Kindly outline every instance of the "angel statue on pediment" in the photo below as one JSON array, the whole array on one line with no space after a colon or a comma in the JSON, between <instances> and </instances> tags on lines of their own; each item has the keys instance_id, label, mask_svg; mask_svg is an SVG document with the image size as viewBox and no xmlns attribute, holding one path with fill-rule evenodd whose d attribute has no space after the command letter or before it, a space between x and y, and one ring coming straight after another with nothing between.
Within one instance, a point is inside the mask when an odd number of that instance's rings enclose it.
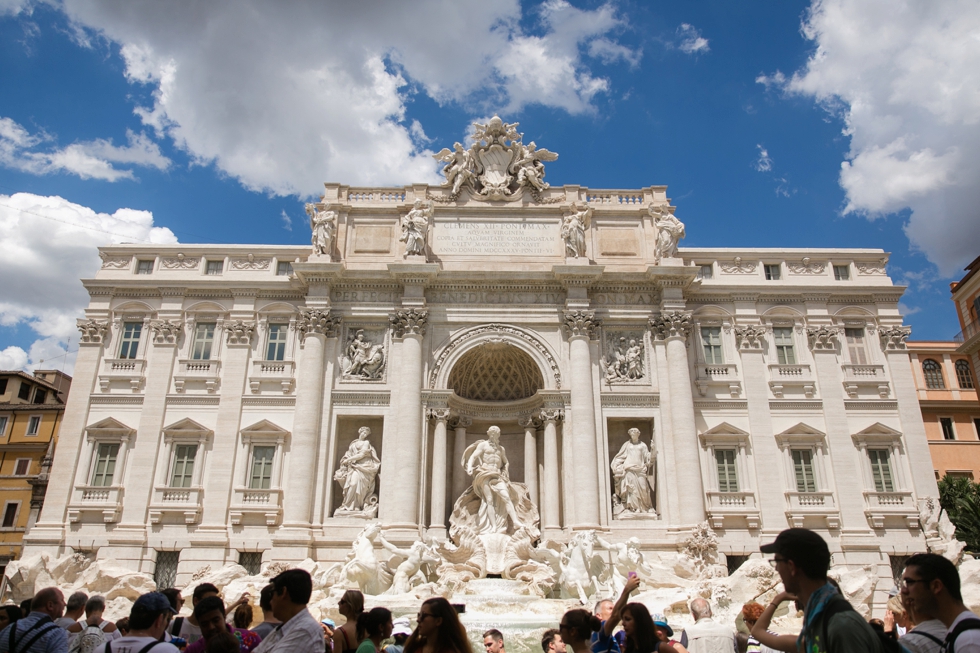
<instances>
[{"instance_id":1,"label":"angel statue on pediment","mask_svg":"<svg viewBox=\"0 0 980 653\"><path fill-rule=\"evenodd\" d=\"M457 197L464 183L474 179L475 162L472 153L464 148L460 143L456 141L453 152L447 148L443 148L439 153L433 155L434 159L447 163L442 170L446 180L444 185L452 185L451 197Z\"/></svg>"},{"instance_id":2,"label":"angel statue on pediment","mask_svg":"<svg viewBox=\"0 0 980 653\"><path fill-rule=\"evenodd\" d=\"M338 216L337 211L327 210L318 210L315 204L306 203L306 211L310 217L310 224L312 235L311 241L314 255L324 255L329 257L331 254Z\"/></svg>"},{"instance_id":3,"label":"angel statue on pediment","mask_svg":"<svg viewBox=\"0 0 980 653\"><path fill-rule=\"evenodd\" d=\"M543 161L557 161L558 155L544 148L538 149L533 141L527 145L522 147L522 151L518 159L513 166L517 173L517 185L528 185L539 192L547 189L551 186L543 180L545 173Z\"/></svg>"}]
</instances>

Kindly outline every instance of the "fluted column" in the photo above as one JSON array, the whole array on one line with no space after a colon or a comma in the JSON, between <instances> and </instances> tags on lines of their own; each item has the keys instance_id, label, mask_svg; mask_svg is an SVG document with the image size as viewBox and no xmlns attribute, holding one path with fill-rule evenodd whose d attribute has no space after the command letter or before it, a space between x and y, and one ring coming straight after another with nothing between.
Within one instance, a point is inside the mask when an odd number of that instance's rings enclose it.
<instances>
[{"instance_id":1,"label":"fluted column","mask_svg":"<svg viewBox=\"0 0 980 653\"><path fill-rule=\"evenodd\" d=\"M583 310L565 311L564 318L569 337L571 377L571 408L573 412L571 441L575 483L569 490L573 493L575 506L572 524L574 528L595 528L599 527L598 476L596 456L596 436L595 413L590 342L597 334L599 323L593 311Z\"/></svg>"},{"instance_id":2,"label":"fluted column","mask_svg":"<svg viewBox=\"0 0 980 653\"><path fill-rule=\"evenodd\" d=\"M704 494L700 464L700 458L686 345L692 326L691 313L679 311L665 311L649 321L657 339L665 341L671 402L670 409L674 458L673 476L680 496L678 516L681 524L690 526L705 520Z\"/></svg>"},{"instance_id":3,"label":"fluted column","mask_svg":"<svg viewBox=\"0 0 980 653\"><path fill-rule=\"evenodd\" d=\"M524 448L524 482L528 489L531 498L533 502L538 503L537 454L537 440L536 435L537 425L536 420L532 417L524 417L519 420L520 425L525 429Z\"/></svg>"},{"instance_id":4,"label":"fluted column","mask_svg":"<svg viewBox=\"0 0 980 653\"><path fill-rule=\"evenodd\" d=\"M422 462L422 342L427 326L427 310L411 308L398 310L388 318L396 337L401 339L401 359L398 366L400 372L397 408L396 441L392 441L387 431L384 452L398 452L398 472L390 475L382 486L380 505L381 520L387 526L416 528L419 516L419 490L421 478Z\"/></svg>"},{"instance_id":5,"label":"fluted column","mask_svg":"<svg viewBox=\"0 0 980 653\"><path fill-rule=\"evenodd\" d=\"M429 411L429 416L436 421L433 440L431 501L430 508L430 529L439 530L445 530L447 459L447 423L450 413L449 409L433 409Z\"/></svg>"},{"instance_id":6,"label":"fluted column","mask_svg":"<svg viewBox=\"0 0 980 653\"><path fill-rule=\"evenodd\" d=\"M450 464L452 471L452 492L451 501L453 505L466 489L466 475L461 463L466 447L466 433L467 429L472 423L472 419L466 416L459 416L454 419L453 427L455 432L454 451L453 458Z\"/></svg>"},{"instance_id":7,"label":"fluted column","mask_svg":"<svg viewBox=\"0 0 980 653\"><path fill-rule=\"evenodd\" d=\"M283 526L287 528L309 528L311 522L316 461L316 453L324 378L324 356L327 338L337 338L340 317L331 317L329 309L303 309L297 321L297 330L300 334L302 349L299 360L293 430L290 446L290 460L284 486L284 515Z\"/></svg>"},{"instance_id":8,"label":"fluted column","mask_svg":"<svg viewBox=\"0 0 980 653\"><path fill-rule=\"evenodd\" d=\"M540 418L544 426L544 441L543 454L544 458L543 485L543 503L541 515L543 528L560 529L559 508L560 504L559 463L557 435L557 422L561 417L561 411L556 409L546 410L541 411Z\"/></svg>"}]
</instances>

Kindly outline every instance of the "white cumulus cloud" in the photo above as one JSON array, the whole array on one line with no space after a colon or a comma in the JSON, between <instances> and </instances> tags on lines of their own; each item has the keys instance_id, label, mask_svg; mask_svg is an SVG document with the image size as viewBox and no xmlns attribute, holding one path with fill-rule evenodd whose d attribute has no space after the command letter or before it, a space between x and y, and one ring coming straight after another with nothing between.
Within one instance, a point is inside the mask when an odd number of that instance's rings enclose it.
<instances>
[{"instance_id":1,"label":"white cumulus cloud","mask_svg":"<svg viewBox=\"0 0 980 653\"><path fill-rule=\"evenodd\" d=\"M768 153L767 149L760 144L757 144L758 156L755 165L755 170L762 172L767 172L772 170L773 162Z\"/></svg>"},{"instance_id":2,"label":"white cumulus cloud","mask_svg":"<svg viewBox=\"0 0 980 653\"><path fill-rule=\"evenodd\" d=\"M0 117L0 165L39 175L60 172L74 174L84 179L98 179L108 181L135 178L131 169L116 167L112 164L152 167L161 170L167 169L172 162L161 153L158 145L146 135L127 131L128 146L117 146L105 139L74 143L59 149L44 149L55 139L46 133L33 134L10 118Z\"/></svg>"},{"instance_id":3,"label":"white cumulus cloud","mask_svg":"<svg viewBox=\"0 0 980 653\"><path fill-rule=\"evenodd\" d=\"M841 168L840 182L847 195L845 212L865 213L871 218L911 208L906 232L913 246L921 250L948 277L980 252L980 132L980 13L974 0L936 0L926 3L909 0L814 0L804 21L803 34L817 46L805 67L788 78L778 72L757 78L760 84L781 86L792 93L810 96L845 119L845 134L850 137L850 150Z\"/></svg>"},{"instance_id":4,"label":"white cumulus cloud","mask_svg":"<svg viewBox=\"0 0 980 653\"><path fill-rule=\"evenodd\" d=\"M0 269L0 278L17 281L0 285L0 326L27 326L39 336L28 351L16 346L8 346L0 351L0 367L30 369L42 359L49 361L65 353L68 337L76 344L79 336L74 323L88 304L89 297L78 279L93 277L100 267L97 247L105 244L137 241L157 243L172 243L178 241L169 228L154 226L152 213L122 207L111 214L97 212L59 197L19 193L12 195L0 195ZM67 361L69 373L73 361Z\"/></svg>"},{"instance_id":5,"label":"white cumulus cloud","mask_svg":"<svg viewBox=\"0 0 980 653\"><path fill-rule=\"evenodd\" d=\"M476 113L498 110L514 112L529 104L542 104L574 113L593 112L595 97L609 89L609 81L588 66L638 62L639 53L616 43L615 33L626 25L610 3L584 11L562 0L550 0L523 17L519 0L422 0L415 2L323 2L316 0L276 3L254 0L160 3L135 3L118 0L65 0L63 7L76 28L92 41L101 37L120 45L129 82L150 85L153 103L137 110L144 123L169 136L200 163L212 163L250 189L283 194L313 195L324 180L365 185L436 181L438 165L430 156L423 130L406 120L406 104L413 93L423 92L441 103L459 103Z\"/></svg>"},{"instance_id":6,"label":"white cumulus cloud","mask_svg":"<svg viewBox=\"0 0 980 653\"><path fill-rule=\"evenodd\" d=\"M677 29L678 38L679 40L677 46L681 51L690 54L705 53L710 50L708 39L704 38L699 30L691 24L683 23Z\"/></svg>"}]
</instances>

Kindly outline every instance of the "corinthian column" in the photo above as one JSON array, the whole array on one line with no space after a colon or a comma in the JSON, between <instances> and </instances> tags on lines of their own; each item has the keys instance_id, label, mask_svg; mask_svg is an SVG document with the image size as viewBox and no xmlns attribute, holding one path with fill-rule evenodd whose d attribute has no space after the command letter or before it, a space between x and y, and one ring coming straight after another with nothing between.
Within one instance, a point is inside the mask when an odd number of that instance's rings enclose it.
<instances>
[{"instance_id":1,"label":"corinthian column","mask_svg":"<svg viewBox=\"0 0 980 653\"><path fill-rule=\"evenodd\" d=\"M398 451L398 473L389 473L382 483L379 507L381 520L385 525L412 528L416 528L419 512L419 487L421 478L422 436L422 342L427 326L427 310L411 308L398 310L388 318L396 337L401 339L401 359L397 368L400 372L397 408L397 425L395 429L385 429L383 448L386 456Z\"/></svg>"},{"instance_id":2,"label":"corinthian column","mask_svg":"<svg viewBox=\"0 0 980 653\"><path fill-rule=\"evenodd\" d=\"M559 462L557 438L557 422L561 417L561 411L556 409L546 410L541 411L540 418L544 425L544 461L542 495L542 528L560 529L559 510L560 503L559 492Z\"/></svg>"},{"instance_id":3,"label":"corinthian column","mask_svg":"<svg viewBox=\"0 0 980 653\"><path fill-rule=\"evenodd\" d=\"M681 524L690 526L705 520L704 497L690 377L686 344L692 325L690 313L679 311L665 311L649 322L656 338L665 341L669 383L671 427L674 450L674 477L680 499L679 514Z\"/></svg>"},{"instance_id":4,"label":"corinthian column","mask_svg":"<svg viewBox=\"0 0 980 653\"><path fill-rule=\"evenodd\" d=\"M329 309L301 309L296 328L300 335L302 349L299 359L293 429L290 451L289 471L284 484L284 514L283 527L288 528L309 528L311 523L316 461L316 451L323 394L324 356L328 338L334 339L338 336L339 317L331 317Z\"/></svg>"},{"instance_id":5,"label":"corinthian column","mask_svg":"<svg viewBox=\"0 0 980 653\"><path fill-rule=\"evenodd\" d=\"M571 386L572 434L571 441L575 483L571 490L574 496L574 512L572 526L576 528L599 528L598 477L596 454L596 432L592 366L590 342L597 334L599 323L593 311L583 310L571 310L564 313L565 326L569 335L571 374Z\"/></svg>"},{"instance_id":6,"label":"corinthian column","mask_svg":"<svg viewBox=\"0 0 980 653\"><path fill-rule=\"evenodd\" d=\"M537 469L537 442L536 435L537 425L536 420L532 417L524 417L519 420L519 424L525 429L524 448L524 482L528 489L530 497L535 504L539 503Z\"/></svg>"},{"instance_id":7,"label":"corinthian column","mask_svg":"<svg viewBox=\"0 0 980 653\"><path fill-rule=\"evenodd\" d=\"M433 409L429 411L429 416L436 421L433 440L431 501L430 508L430 530L441 530L444 534L445 528L447 461L447 421L451 412L447 409Z\"/></svg>"},{"instance_id":8,"label":"corinthian column","mask_svg":"<svg viewBox=\"0 0 980 653\"><path fill-rule=\"evenodd\" d=\"M467 429L472 423L472 418L465 416L459 416L453 420L453 427L455 432L454 449L453 459L451 463L452 475L452 493L451 500L454 507L456 501L466 489L466 474L462 467L461 463L466 447L466 435Z\"/></svg>"}]
</instances>

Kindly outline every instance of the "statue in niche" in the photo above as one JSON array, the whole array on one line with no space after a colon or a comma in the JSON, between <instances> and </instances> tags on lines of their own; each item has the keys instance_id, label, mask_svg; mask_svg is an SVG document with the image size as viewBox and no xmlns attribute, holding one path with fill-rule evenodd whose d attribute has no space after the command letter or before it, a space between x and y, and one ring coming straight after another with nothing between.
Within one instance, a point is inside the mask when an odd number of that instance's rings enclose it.
<instances>
[{"instance_id":1,"label":"statue in niche","mask_svg":"<svg viewBox=\"0 0 980 653\"><path fill-rule=\"evenodd\" d=\"M593 209L587 205L582 205L577 202L572 204L572 213L563 217L560 233L565 242L566 257L577 258L586 256L586 243L585 232L590 226Z\"/></svg>"},{"instance_id":2,"label":"statue in niche","mask_svg":"<svg viewBox=\"0 0 980 653\"><path fill-rule=\"evenodd\" d=\"M665 205L650 205L649 211L654 220L657 230L656 253L656 259L658 263L665 258L676 258L679 240L685 238L685 226L669 211L669 207Z\"/></svg>"},{"instance_id":3,"label":"statue in niche","mask_svg":"<svg viewBox=\"0 0 980 653\"><path fill-rule=\"evenodd\" d=\"M412 209L401 220L402 234L400 242L406 242L406 255L419 255L424 256L425 252L426 237L430 220L433 215L433 202L420 199L415 200Z\"/></svg>"},{"instance_id":4,"label":"statue in niche","mask_svg":"<svg viewBox=\"0 0 980 653\"><path fill-rule=\"evenodd\" d=\"M415 587L426 583L442 560L434 546L422 541L416 541L407 549L400 549L386 540L383 536L379 536L379 541L384 548L394 555L388 562L389 569L396 563L392 584L384 594L406 594L412 591ZM430 573L426 574L426 568Z\"/></svg>"},{"instance_id":5,"label":"statue in niche","mask_svg":"<svg viewBox=\"0 0 980 653\"><path fill-rule=\"evenodd\" d=\"M650 448L640 440L640 430L632 427L628 432L630 440L625 442L610 464L615 482L614 504L613 508L614 516L621 519L636 516L656 516L653 493L648 475L652 467L653 460Z\"/></svg>"},{"instance_id":6,"label":"statue in niche","mask_svg":"<svg viewBox=\"0 0 980 653\"><path fill-rule=\"evenodd\" d=\"M372 430L365 426L358 429L358 438L352 441L347 451L341 459L333 479L342 483L344 494L341 506L334 512L334 516L349 515L372 518L376 515L378 498L375 492L376 480L381 464L375 449L368 440Z\"/></svg>"},{"instance_id":7,"label":"statue in niche","mask_svg":"<svg viewBox=\"0 0 980 653\"><path fill-rule=\"evenodd\" d=\"M336 211L329 210L317 211L316 204L306 203L306 211L310 217L310 223L312 234L313 254L318 255L331 256L338 215Z\"/></svg>"},{"instance_id":8,"label":"statue in niche","mask_svg":"<svg viewBox=\"0 0 980 653\"><path fill-rule=\"evenodd\" d=\"M604 377L607 383L627 382L642 379L644 375L643 356L643 345L635 338L620 337L618 341L611 348L608 355L603 357L600 362L604 372Z\"/></svg>"},{"instance_id":9,"label":"statue in niche","mask_svg":"<svg viewBox=\"0 0 980 653\"><path fill-rule=\"evenodd\" d=\"M509 466L504 447L499 444L500 429L492 425L487 431L488 439L479 441L466 449L462 461L467 474L473 477L472 488L481 501L478 513L478 533L508 533L508 518L515 530L522 524L516 512L515 502L519 501L519 497L513 489L509 476Z\"/></svg>"},{"instance_id":10,"label":"statue in niche","mask_svg":"<svg viewBox=\"0 0 980 653\"><path fill-rule=\"evenodd\" d=\"M363 329L359 329L350 335L345 350L345 354L341 361L342 375L347 378L355 378L369 380L377 380L383 377L386 361L384 344L375 344L367 338Z\"/></svg>"}]
</instances>

